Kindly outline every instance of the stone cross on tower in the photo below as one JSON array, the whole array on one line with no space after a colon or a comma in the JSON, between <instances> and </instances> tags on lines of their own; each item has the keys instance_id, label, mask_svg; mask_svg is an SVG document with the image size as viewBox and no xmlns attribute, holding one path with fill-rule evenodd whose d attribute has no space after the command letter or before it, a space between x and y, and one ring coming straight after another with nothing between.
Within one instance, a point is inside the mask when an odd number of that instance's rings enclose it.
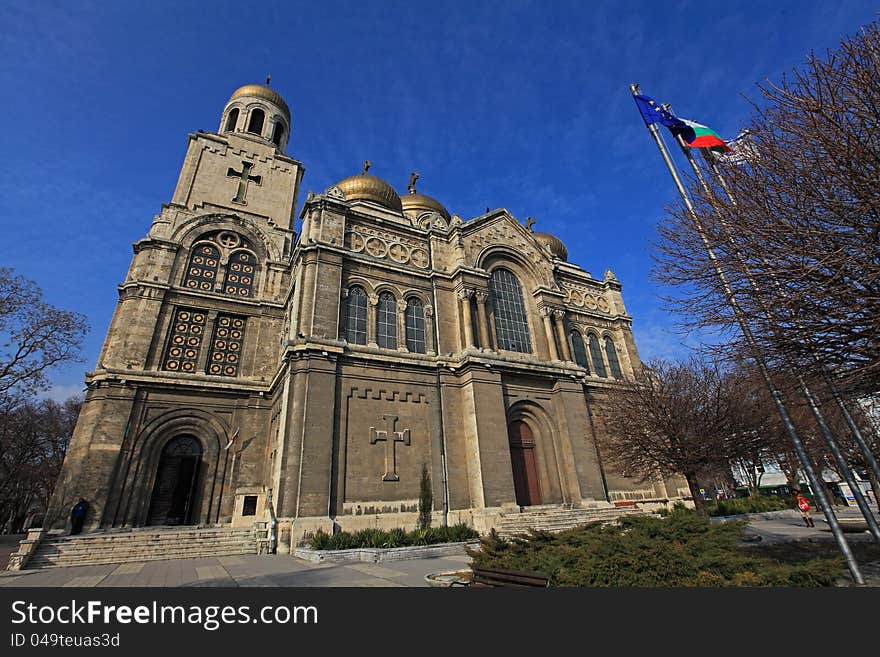
<instances>
[{"instance_id":1,"label":"stone cross on tower","mask_svg":"<svg viewBox=\"0 0 880 657\"><path fill-rule=\"evenodd\" d=\"M231 201L238 203L246 204L246 196L249 182L253 182L260 187L263 176L258 175L250 176L250 172L253 167L253 163L242 161L242 172L235 171L233 167L228 168L227 177L239 177L239 182L237 194Z\"/></svg>"},{"instance_id":2,"label":"stone cross on tower","mask_svg":"<svg viewBox=\"0 0 880 657\"><path fill-rule=\"evenodd\" d=\"M370 445L375 444L380 441L385 441L385 472L381 480L389 482L399 481L399 477L396 471L396 443L401 442L408 446L411 444L411 438L410 429L406 429L402 431L395 431L394 428L398 417L393 415L383 415L383 419L386 424L386 430L377 430L373 427L370 427Z\"/></svg>"}]
</instances>

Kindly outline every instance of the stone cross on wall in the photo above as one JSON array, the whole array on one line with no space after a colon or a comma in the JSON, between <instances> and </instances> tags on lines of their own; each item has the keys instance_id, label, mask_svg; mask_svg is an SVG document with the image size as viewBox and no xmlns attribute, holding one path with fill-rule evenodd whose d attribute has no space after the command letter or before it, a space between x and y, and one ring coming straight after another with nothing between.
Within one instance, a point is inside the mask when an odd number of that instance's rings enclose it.
<instances>
[{"instance_id":1,"label":"stone cross on wall","mask_svg":"<svg viewBox=\"0 0 880 657\"><path fill-rule=\"evenodd\" d=\"M248 186L248 182L253 182L257 185L261 185L262 176L258 175L250 176L250 172L253 167L253 163L242 161L242 171L238 172L234 168L229 167L227 173L227 177L239 177L239 183L237 193L232 201L238 203L245 203Z\"/></svg>"},{"instance_id":2,"label":"stone cross on wall","mask_svg":"<svg viewBox=\"0 0 880 657\"><path fill-rule=\"evenodd\" d=\"M411 438L410 429L406 429L402 431L395 431L395 425L398 417L394 415L382 415L386 426L386 430L377 430L373 427L370 427L370 445L375 444L380 441L385 441L385 472L381 480L389 482L399 481L399 477L396 471L396 443L401 442L408 446L411 444Z\"/></svg>"}]
</instances>

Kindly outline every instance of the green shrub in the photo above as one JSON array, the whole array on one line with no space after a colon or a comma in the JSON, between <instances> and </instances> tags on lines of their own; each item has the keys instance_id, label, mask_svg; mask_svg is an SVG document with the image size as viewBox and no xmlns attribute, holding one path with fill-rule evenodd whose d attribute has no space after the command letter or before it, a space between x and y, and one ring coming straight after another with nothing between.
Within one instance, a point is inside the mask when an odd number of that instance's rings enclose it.
<instances>
[{"instance_id":1,"label":"green shrub","mask_svg":"<svg viewBox=\"0 0 880 657\"><path fill-rule=\"evenodd\" d=\"M782 510L794 508L795 504L793 499L775 496L766 496L763 495L715 501L707 503L707 507L710 516L724 516Z\"/></svg>"},{"instance_id":2,"label":"green shrub","mask_svg":"<svg viewBox=\"0 0 880 657\"><path fill-rule=\"evenodd\" d=\"M480 534L465 524L461 523L456 525L433 528L417 529L408 533L399 527L388 531L372 528L363 529L353 533L339 532L331 535L319 530L314 534L307 534L301 544L317 550L334 550L364 548L391 548L415 545L427 545L472 540L478 538Z\"/></svg>"},{"instance_id":3,"label":"green shrub","mask_svg":"<svg viewBox=\"0 0 880 657\"><path fill-rule=\"evenodd\" d=\"M595 523L557 534L533 531L529 536L505 541L493 532L482 539L480 551L469 551L473 565L542 573L550 577L552 586L716 587L721 586L829 586L840 573L842 562L837 558L815 559L809 561L789 563L739 547L745 525L742 521L714 524L690 510L674 508L665 519L645 516L623 517L617 525Z\"/></svg>"}]
</instances>

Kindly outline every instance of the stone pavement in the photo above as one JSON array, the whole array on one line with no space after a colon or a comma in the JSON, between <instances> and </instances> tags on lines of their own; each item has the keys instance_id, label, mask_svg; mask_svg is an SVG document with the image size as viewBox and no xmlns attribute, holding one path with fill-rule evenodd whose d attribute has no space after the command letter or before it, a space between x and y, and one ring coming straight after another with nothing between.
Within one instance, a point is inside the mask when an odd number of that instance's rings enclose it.
<instances>
[{"instance_id":1,"label":"stone pavement","mask_svg":"<svg viewBox=\"0 0 880 657\"><path fill-rule=\"evenodd\" d=\"M112 565L53 568L0 573L0 586L71 587L185 587L207 586L232 587L427 587L424 576L429 573L467 569L470 559L462 550L461 555L380 563L315 564L287 555L243 555L215 558L181 559ZM765 543L797 540L834 541L821 513L814 513L815 528L806 528L797 512L792 511L788 516L769 518L751 517L748 532L760 535ZM865 573L874 585L880 585L880 564L866 564ZM856 508L837 508L836 513L842 520L862 517ZM845 534L850 541L865 541L871 538L867 532L849 533Z\"/></svg>"},{"instance_id":2,"label":"stone pavement","mask_svg":"<svg viewBox=\"0 0 880 657\"><path fill-rule=\"evenodd\" d=\"M71 587L189 587L206 586L229 587L426 587L424 575L434 572L467 569L470 559L462 550L462 555L381 563L314 564L288 555L242 555L214 558L182 559L113 565L85 566L42 569L0 573L0 586Z\"/></svg>"}]
</instances>

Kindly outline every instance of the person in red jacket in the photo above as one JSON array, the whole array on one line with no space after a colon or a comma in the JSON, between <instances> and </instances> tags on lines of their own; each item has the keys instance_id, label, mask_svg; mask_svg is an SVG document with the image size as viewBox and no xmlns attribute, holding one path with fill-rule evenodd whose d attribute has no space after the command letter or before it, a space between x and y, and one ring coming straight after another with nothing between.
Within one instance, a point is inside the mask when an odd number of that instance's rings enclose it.
<instances>
[{"instance_id":1,"label":"person in red jacket","mask_svg":"<svg viewBox=\"0 0 880 657\"><path fill-rule=\"evenodd\" d=\"M802 518L804 520L806 527L815 527L811 514L811 506L809 502L801 492L796 492L796 502Z\"/></svg>"}]
</instances>

